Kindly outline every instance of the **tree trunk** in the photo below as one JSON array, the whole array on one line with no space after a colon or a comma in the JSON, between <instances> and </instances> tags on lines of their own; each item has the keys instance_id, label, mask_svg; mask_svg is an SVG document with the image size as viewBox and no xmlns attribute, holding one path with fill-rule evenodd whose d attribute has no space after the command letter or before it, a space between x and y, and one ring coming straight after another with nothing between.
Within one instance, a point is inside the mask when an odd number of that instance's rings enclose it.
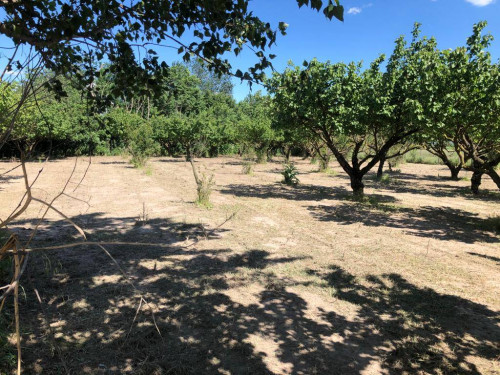
<instances>
[{"instance_id":1,"label":"tree trunk","mask_svg":"<svg viewBox=\"0 0 500 375\"><path fill-rule=\"evenodd\" d=\"M461 169L461 165L455 166L449 162L445 162L445 164L449 169L451 173L451 179L456 181L457 179L458 181L458 176Z\"/></svg>"},{"instance_id":2,"label":"tree trunk","mask_svg":"<svg viewBox=\"0 0 500 375\"><path fill-rule=\"evenodd\" d=\"M377 172L377 180L380 180L382 178L384 166L386 160L384 156L382 159L381 157L379 164Z\"/></svg>"},{"instance_id":3,"label":"tree trunk","mask_svg":"<svg viewBox=\"0 0 500 375\"><path fill-rule=\"evenodd\" d=\"M198 188L200 187L201 182L198 175L196 168L194 164L193 158L192 156L190 146L186 147L186 161L190 162L192 169L194 177L196 183Z\"/></svg>"},{"instance_id":4,"label":"tree trunk","mask_svg":"<svg viewBox=\"0 0 500 375\"><path fill-rule=\"evenodd\" d=\"M289 147L286 149L285 156L285 160L287 164L289 163L291 154L291 147Z\"/></svg>"},{"instance_id":5,"label":"tree trunk","mask_svg":"<svg viewBox=\"0 0 500 375\"><path fill-rule=\"evenodd\" d=\"M476 195L479 194L479 186L481 185L481 181L483 173L483 172L474 171L472 176L471 179L471 189L472 193Z\"/></svg>"},{"instance_id":6,"label":"tree trunk","mask_svg":"<svg viewBox=\"0 0 500 375\"><path fill-rule=\"evenodd\" d=\"M352 188L354 197L358 199L363 197L364 195L364 185L362 181L363 176L360 175L356 173L355 173L351 175L350 174L351 188Z\"/></svg>"},{"instance_id":7,"label":"tree trunk","mask_svg":"<svg viewBox=\"0 0 500 375\"><path fill-rule=\"evenodd\" d=\"M493 167L490 167L487 173L493 181L497 186L500 190L500 177L498 173L497 173Z\"/></svg>"},{"instance_id":8,"label":"tree trunk","mask_svg":"<svg viewBox=\"0 0 500 375\"><path fill-rule=\"evenodd\" d=\"M459 178L458 176L461 169L461 167L459 166L455 166L457 167L450 168L451 174L451 179L456 181L460 179Z\"/></svg>"}]
</instances>

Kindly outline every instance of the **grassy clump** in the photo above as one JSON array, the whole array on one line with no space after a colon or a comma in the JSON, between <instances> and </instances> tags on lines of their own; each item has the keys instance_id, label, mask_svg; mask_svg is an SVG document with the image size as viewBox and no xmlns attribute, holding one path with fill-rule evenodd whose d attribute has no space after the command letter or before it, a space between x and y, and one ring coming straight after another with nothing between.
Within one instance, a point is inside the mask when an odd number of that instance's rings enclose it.
<instances>
[{"instance_id":1,"label":"grassy clump","mask_svg":"<svg viewBox=\"0 0 500 375\"><path fill-rule=\"evenodd\" d=\"M297 178L298 172L297 168L292 164L285 164L282 174L284 178L282 182L288 185L296 185L299 183L299 179Z\"/></svg>"},{"instance_id":2,"label":"grassy clump","mask_svg":"<svg viewBox=\"0 0 500 375\"><path fill-rule=\"evenodd\" d=\"M495 232L500 234L500 216L491 216L481 222L480 224L480 228L488 231Z\"/></svg>"},{"instance_id":3,"label":"grassy clump","mask_svg":"<svg viewBox=\"0 0 500 375\"><path fill-rule=\"evenodd\" d=\"M394 181L393 180L392 176L386 173L385 173L379 178L378 179L376 175L375 178L375 179L378 183L386 185L390 184Z\"/></svg>"}]
</instances>

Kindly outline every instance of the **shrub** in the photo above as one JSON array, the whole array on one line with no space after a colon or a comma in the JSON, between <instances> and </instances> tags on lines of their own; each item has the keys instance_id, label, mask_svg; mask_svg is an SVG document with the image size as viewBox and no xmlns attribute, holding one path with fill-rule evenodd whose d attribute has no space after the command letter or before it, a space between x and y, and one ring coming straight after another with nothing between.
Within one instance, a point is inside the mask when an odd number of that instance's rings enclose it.
<instances>
[{"instance_id":1,"label":"shrub","mask_svg":"<svg viewBox=\"0 0 500 375\"><path fill-rule=\"evenodd\" d=\"M299 183L299 179L297 178L298 172L297 168L292 164L285 164L282 174L284 178L282 182L288 185L296 185Z\"/></svg>"},{"instance_id":2,"label":"shrub","mask_svg":"<svg viewBox=\"0 0 500 375\"><path fill-rule=\"evenodd\" d=\"M143 122L138 126L131 130L129 138L129 145L128 149L130 154L132 157L130 161L133 166L137 168L144 167L146 163L150 156L154 155L158 148L158 144L154 140L152 136L153 134L153 130L149 122Z\"/></svg>"}]
</instances>

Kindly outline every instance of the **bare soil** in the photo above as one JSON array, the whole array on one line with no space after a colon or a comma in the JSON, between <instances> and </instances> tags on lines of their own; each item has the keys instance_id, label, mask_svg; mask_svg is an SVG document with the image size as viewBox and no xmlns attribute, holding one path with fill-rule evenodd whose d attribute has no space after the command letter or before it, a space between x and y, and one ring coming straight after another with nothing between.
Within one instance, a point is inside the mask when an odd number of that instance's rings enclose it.
<instances>
[{"instance_id":1,"label":"bare soil","mask_svg":"<svg viewBox=\"0 0 500 375\"><path fill-rule=\"evenodd\" d=\"M403 164L382 183L368 176L365 202L352 201L347 178L337 165L328 173L317 173L318 165L296 158L300 182L295 188L281 184L281 160L257 166L253 175L243 175L241 158L197 159L202 172L214 174L213 209L195 206L196 189L190 165L178 158L151 159L148 169L136 170L122 157L96 157L85 175L88 158L79 159L67 193L54 205L86 230L88 240L102 242L117 264L97 245L33 252L22 290L23 367L28 374L455 374L500 374L500 239L495 229L500 219L500 195L491 181L485 178L479 198L468 193L467 172L462 181L449 181L446 166ZM49 200L60 191L75 164L75 158L48 162L36 183L35 195ZM36 248L80 241L77 231L54 213L50 213L31 247ZM23 192L23 182L17 170L0 180L0 217L5 217L17 204ZM24 238L31 232L43 207L34 203L13 228ZM43 163L28 164L31 178L36 176ZM14 167L15 163L2 162L0 173ZM44 303L37 301L35 288Z\"/></svg>"}]
</instances>

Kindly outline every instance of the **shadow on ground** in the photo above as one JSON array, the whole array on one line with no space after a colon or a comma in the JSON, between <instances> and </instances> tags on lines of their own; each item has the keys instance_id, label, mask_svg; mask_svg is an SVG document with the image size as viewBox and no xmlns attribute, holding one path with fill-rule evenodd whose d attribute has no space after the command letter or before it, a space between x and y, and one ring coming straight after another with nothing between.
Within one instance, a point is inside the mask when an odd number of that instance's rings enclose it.
<instances>
[{"instance_id":1,"label":"shadow on ground","mask_svg":"<svg viewBox=\"0 0 500 375\"><path fill-rule=\"evenodd\" d=\"M455 296L441 294L431 289L416 287L399 275L370 276L361 280L336 265L308 272L310 282L278 277L270 268L274 265L300 262L301 258L279 257L261 249L250 249L239 252L225 248L216 248L209 238L204 250L185 244L208 235L207 229L196 225L159 220L143 223L133 218L108 218L95 214L74 218L91 232L90 240L127 241L132 243L105 247L139 290L134 290L110 258L99 248L86 246L50 253L33 253L22 306L26 340L23 344L25 373L162 374L359 374L375 362L392 374L418 373L441 374L479 374L474 360L492 361L500 354L496 341L500 335L497 316L486 307ZM332 289L331 309L313 307L296 291L297 286ZM69 233L61 237L60 232L69 229L64 222L55 222L45 229L39 245L70 240ZM357 312L356 317L343 315L339 302L351 304ZM242 290L253 291L247 302L238 302L235 294ZM44 315L33 292L36 287L43 299ZM153 242L157 242L143 247L131 242ZM142 294L149 304L139 302ZM213 237L224 234L214 230ZM153 318L149 306L156 311Z\"/></svg>"},{"instance_id":2,"label":"shadow on ground","mask_svg":"<svg viewBox=\"0 0 500 375\"><path fill-rule=\"evenodd\" d=\"M343 225L347 225L355 223L362 223L366 226L398 228L404 230L410 234L418 236L442 240L455 240L467 243L483 242L498 243L500 239L495 232L482 229L486 226L488 220L466 211L447 207L435 207L429 206L414 208L393 206L380 204L374 206L352 203L342 203L335 205L315 205L307 207L315 219L322 221L333 221Z\"/></svg>"},{"instance_id":3,"label":"shadow on ground","mask_svg":"<svg viewBox=\"0 0 500 375\"><path fill-rule=\"evenodd\" d=\"M279 183L268 185L258 185L236 184L227 185L219 189L219 193L240 197L260 198L265 199L271 198L280 199L286 199L304 201L318 201L330 199L344 199L349 198L351 194L344 187L337 187L333 188L315 185L300 184L294 187Z\"/></svg>"},{"instance_id":4,"label":"shadow on ground","mask_svg":"<svg viewBox=\"0 0 500 375\"><path fill-rule=\"evenodd\" d=\"M427 195L435 197L458 197L478 201L500 201L500 193L496 191L481 189L478 195L472 194L469 186L465 187L454 183L450 178L428 175L415 175L399 172L391 172L386 174L391 178L390 183L383 184L376 181L374 173L367 175L366 182L368 186L398 193L406 193L420 195Z\"/></svg>"},{"instance_id":5,"label":"shadow on ground","mask_svg":"<svg viewBox=\"0 0 500 375\"><path fill-rule=\"evenodd\" d=\"M489 260L493 262L496 262L497 265L500 266L500 257L491 256L483 254L481 254L473 252L468 252L468 254L485 259Z\"/></svg>"}]
</instances>

